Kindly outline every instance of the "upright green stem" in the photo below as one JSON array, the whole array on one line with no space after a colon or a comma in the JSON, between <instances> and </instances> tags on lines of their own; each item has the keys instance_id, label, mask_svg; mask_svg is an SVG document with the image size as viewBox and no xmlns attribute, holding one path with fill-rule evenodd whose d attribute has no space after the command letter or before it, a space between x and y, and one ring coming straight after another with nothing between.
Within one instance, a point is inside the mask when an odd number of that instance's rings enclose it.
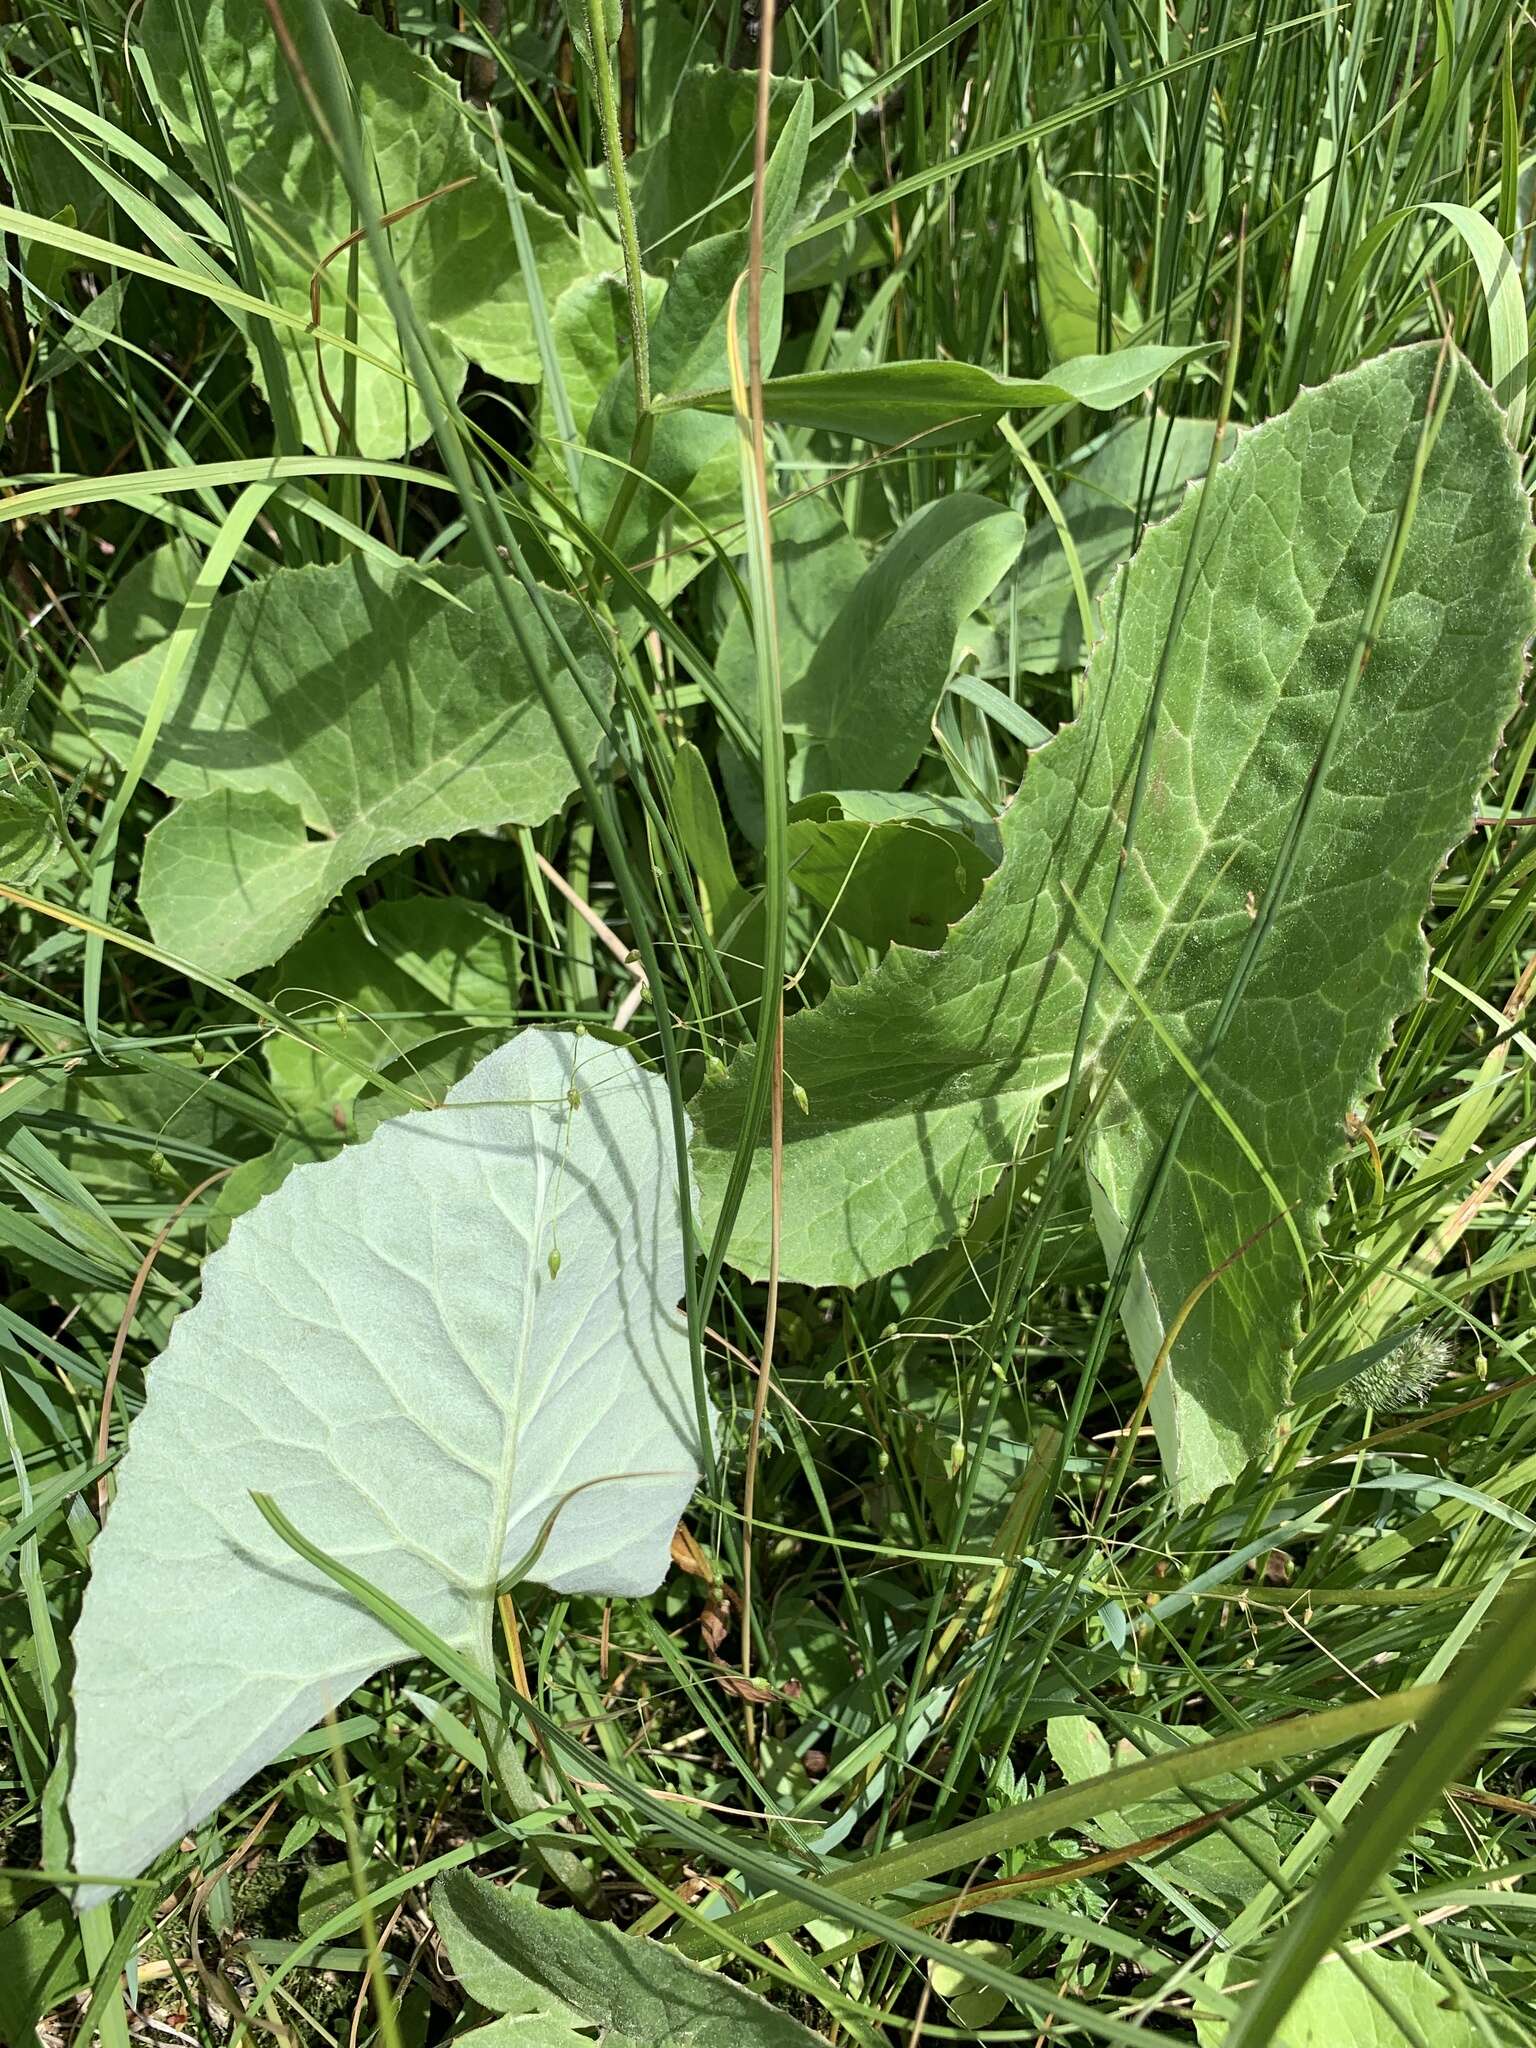
<instances>
[{"instance_id":1,"label":"upright green stem","mask_svg":"<svg viewBox=\"0 0 1536 2048\"><path fill-rule=\"evenodd\" d=\"M340 164L361 214L378 277L428 414L444 466L463 506L468 530L488 574L506 626L532 674L602 844L633 931L647 981L656 995L654 1017L663 1068L668 1078L684 1242L692 1244L693 1216L680 1060L670 1007L661 994L667 985L650 928L647 907L629 856L623 831L546 670L546 662L510 592L509 568L532 608L546 639L578 690L588 691L584 673L536 583L491 478L483 467L442 382L370 198L360 131L354 125L339 56L328 34L320 37L322 99L299 66L293 73L307 99L316 130ZM691 1257L685 1261L684 1286L701 1456L712 1494L720 1485L703 1358L704 1303ZM307 0L310 21L319 29L327 21L322 0ZM595 707L606 726L606 709ZM254 1000L235 990L247 1006ZM285 1029L303 1035L285 1020Z\"/></svg>"},{"instance_id":2,"label":"upright green stem","mask_svg":"<svg viewBox=\"0 0 1536 2048\"><path fill-rule=\"evenodd\" d=\"M489 1771L512 1816L523 1821L549 1806L530 1780L518 1753L509 1723L494 1716L477 1701L473 1712ZM526 1838L526 1846L531 1856L576 1904L590 1911L601 1907L600 1884L577 1854L554 1837L552 1830L550 1838Z\"/></svg>"},{"instance_id":3,"label":"upright green stem","mask_svg":"<svg viewBox=\"0 0 1536 2048\"><path fill-rule=\"evenodd\" d=\"M618 104L614 84L613 62L606 17L609 0L585 0L590 67L595 81L605 155L614 192L624 264L636 399L637 433L644 431L651 404L650 358L644 283L635 218L624 159Z\"/></svg>"},{"instance_id":4,"label":"upright green stem","mask_svg":"<svg viewBox=\"0 0 1536 2048\"><path fill-rule=\"evenodd\" d=\"M760 20L752 211L749 231L747 439L742 462L759 690L765 844L765 930L757 1066L768 1056L771 1171L770 1255L761 1360L750 1421L743 1500L741 1657L743 1680L751 1681L753 1632L752 1541L757 1469L767 1397L771 1381L779 1298L783 1163L783 998L787 932L786 779L780 662L775 610L762 386L761 292L764 267L764 214L775 0L763 0ZM734 299L729 312L728 348L733 385L739 385ZM749 1697L745 1715L748 1747L754 1746L754 1725Z\"/></svg>"}]
</instances>

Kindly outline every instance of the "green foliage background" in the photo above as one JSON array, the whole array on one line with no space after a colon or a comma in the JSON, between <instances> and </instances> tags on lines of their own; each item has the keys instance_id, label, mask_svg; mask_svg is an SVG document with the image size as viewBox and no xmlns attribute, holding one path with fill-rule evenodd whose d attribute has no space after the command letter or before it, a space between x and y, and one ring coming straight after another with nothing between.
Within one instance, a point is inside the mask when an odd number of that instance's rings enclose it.
<instances>
[{"instance_id":1,"label":"green foliage background","mask_svg":"<svg viewBox=\"0 0 1536 2048\"><path fill-rule=\"evenodd\" d=\"M0 9L0 407L5 417L0 1156L0 2040L366 2038L396 2043L835 2039L1500 2044L1528 2039L1536 2007L1528 1912L1536 1449L1531 1342L1531 717L1513 698L1522 634L1535 64L1525 18L1504 4L1068 6L794 5L775 22L764 192L767 526L731 411L733 293L749 262L759 10L674 0L579 5L16 0ZM722 1413L714 1455L659 1594L611 1604L524 1589L504 1611L506 1666L486 1699L425 1661L375 1680L110 1905L69 1911L70 1644L95 1532L153 1361L236 1215L529 1024L617 1024L706 1129L688 1311L695 1371ZM1445 713L1410 732L1365 665L1348 759L1383 792L1370 878L1326 932L1341 988L1382 950L1413 965L1361 1026L1370 1095L1318 1108L1339 1172L1313 1244L1293 1373L1277 1340L1237 1371L1257 1419L1202 1486L1169 1486L1092 1208L1146 1171L1129 1106L1174 1086L1132 1032L1107 1103L1067 1090L1071 1030L1003 1178L942 1198L889 1256L792 1257L771 1310L761 1174L739 1271L708 1235L768 1108L774 992L787 990L786 1118L855 1104L861 1016L884 1083L937 1054L931 1016L895 997L956 973L945 936L1022 833L1028 752L1079 714L1115 570L1243 433L1291 409L1352 435L1404 346L1450 335L1466 356L1404 599L1472 622L1431 648ZM1257 591L1326 520L1344 465L1318 451L1273 553L1225 572ZM1192 666L1169 682L1168 708L1212 773L1233 733ZM1480 543L1436 553L1437 520L1460 490ZM1163 1289L1175 1309L1212 1266L1209 1229ZM1277 1153L1300 1130L1279 1060L1269 1108ZM1434 346L1393 449L1411 468ZM773 1324L773 1386L754 1448L755 1367ZM1228 1241L1263 1221L1234 1194Z\"/></svg>"}]
</instances>

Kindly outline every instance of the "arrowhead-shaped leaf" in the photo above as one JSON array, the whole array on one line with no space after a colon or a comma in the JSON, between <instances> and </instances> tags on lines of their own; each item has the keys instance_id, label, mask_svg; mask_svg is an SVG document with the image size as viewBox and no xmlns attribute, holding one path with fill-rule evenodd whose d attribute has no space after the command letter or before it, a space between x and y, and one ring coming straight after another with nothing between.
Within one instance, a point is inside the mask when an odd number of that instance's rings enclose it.
<instances>
[{"instance_id":1,"label":"arrowhead-shaped leaf","mask_svg":"<svg viewBox=\"0 0 1536 2048\"><path fill-rule=\"evenodd\" d=\"M1080 719L1037 752L1003 825L1004 859L938 953L894 949L876 972L786 1028L785 1071L810 1108L786 1107L783 1269L800 1280L854 1282L905 1262L952 1236L1022 1143L1045 1095L1065 1081L1093 962L1099 955L1154 683L1168 649L1140 826L1111 934L1087 1052L1099 1101L1092 1154L1097 1213L1112 1253L1144 1194L1268 894L1359 647L1378 571L1410 494L1437 373L1455 380L1422 474L1399 570L1273 923L1206 1079L1138 1258L1126 1315L1139 1366L1148 1374L1176 1315L1213 1271L1244 1248L1190 1311L1152 1400L1161 1448L1182 1497L1204 1494L1264 1446L1286 1399L1302 1283L1298 1246L1315 1235L1353 1106L1372 1087L1394 1020L1424 987L1427 951L1421 928L1432 878L1465 827L1516 695L1533 618L1529 511L1493 400L1469 367L1421 346L1392 353L1301 398L1288 413L1247 435L1211 480L1188 606L1175 642L1168 635L1196 517L1195 498L1148 536L1109 594ZM719 1198L739 1125L746 1073L740 1065L699 1097L696 1158L707 1207ZM732 1254L750 1272L768 1263L767 1159L749 1188Z\"/></svg>"},{"instance_id":2,"label":"arrowhead-shaped leaf","mask_svg":"<svg viewBox=\"0 0 1536 2048\"><path fill-rule=\"evenodd\" d=\"M301 1168L232 1229L227 1248L208 1259L200 1303L181 1317L150 1377L74 1636L77 1758L69 1802L77 1868L98 1878L132 1876L364 1680L405 1653L392 1632L284 1546L250 1498L264 1491L312 1544L362 1575L464 1655L489 1668L493 1594L555 1520L529 1575L561 1591L642 1594L658 1584L699 1457L685 1333L675 1307L683 1287L683 1252L668 1094L626 1051L577 1036L529 1030L481 1062L437 1110L395 1118L333 1160Z\"/></svg>"},{"instance_id":3,"label":"arrowhead-shaped leaf","mask_svg":"<svg viewBox=\"0 0 1536 2048\"><path fill-rule=\"evenodd\" d=\"M429 438L430 418L408 383L392 316L364 251L353 266L348 245L357 222L342 170L329 149L319 141L263 0L205 0L189 13L198 23L198 51L235 187L272 301L309 320L312 284L318 274L322 328L354 336L363 356L352 355L296 329L275 329L305 444L322 451L338 444L337 407L351 422L358 454L395 456ZM349 5L330 0L325 23L364 106L379 213L401 215L387 228L392 255L434 347L441 376L456 391L471 359L496 377L538 382L541 362L506 204L494 163L483 154L452 80L403 40ZM148 0L141 34L160 103L178 139L205 176L212 171L173 0ZM563 220L524 199L524 211L547 303L589 267L587 256ZM309 6L284 9L288 33L309 76L316 75L316 26Z\"/></svg>"},{"instance_id":4,"label":"arrowhead-shaped leaf","mask_svg":"<svg viewBox=\"0 0 1536 2048\"><path fill-rule=\"evenodd\" d=\"M516 2013L534 2010L602 2029L605 2041L616 2038L637 2048L811 2048L823 2039L723 1975L702 1968L656 1941L627 1935L568 1910L546 1908L524 1888L493 1885L464 1871L439 1879L432 1890L433 1915L463 1990L490 2010Z\"/></svg>"},{"instance_id":5,"label":"arrowhead-shaped leaf","mask_svg":"<svg viewBox=\"0 0 1536 2048\"><path fill-rule=\"evenodd\" d=\"M159 944L231 977L268 964L296 940L343 886L380 858L458 832L540 822L560 807L576 785L574 773L486 573L442 567L426 578L353 558L331 567L280 570L213 606L147 768L148 779L184 802L149 834L140 898ZM587 699L608 700L612 670L582 609L553 592L547 600L588 680L579 690L528 606L527 631L570 723L587 749L595 748L599 722ZM121 760L130 752L154 693L162 656L156 647L105 675L76 672L82 712L98 740Z\"/></svg>"}]
</instances>

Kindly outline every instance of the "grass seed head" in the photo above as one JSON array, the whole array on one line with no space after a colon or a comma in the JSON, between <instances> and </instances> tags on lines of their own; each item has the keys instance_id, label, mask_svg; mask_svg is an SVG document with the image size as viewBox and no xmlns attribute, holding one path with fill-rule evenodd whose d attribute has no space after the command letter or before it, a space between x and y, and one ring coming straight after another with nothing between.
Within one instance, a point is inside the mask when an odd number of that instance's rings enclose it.
<instances>
[{"instance_id":1,"label":"grass seed head","mask_svg":"<svg viewBox=\"0 0 1536 2048\"><path fill-rule=\"evenodd\" d=\"M1347 1383L1344 1393L1349 1404L1355 1408L1394 1411L1422 1405L1431 1390L1442 1379L1452 1363L1452 1351L1447 1338L1423 1324Z\"/></svg>"}]
</instances>

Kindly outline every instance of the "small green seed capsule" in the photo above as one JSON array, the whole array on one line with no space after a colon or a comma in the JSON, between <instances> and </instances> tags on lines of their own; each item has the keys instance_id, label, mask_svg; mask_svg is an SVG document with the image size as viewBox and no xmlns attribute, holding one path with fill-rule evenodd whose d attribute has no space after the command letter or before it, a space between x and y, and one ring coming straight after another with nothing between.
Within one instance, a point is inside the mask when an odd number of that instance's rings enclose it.
<instances>
[{"instance_id":1,"label":"small green seed capsule","mask_svg":"<svg viewBox=\"0 0 1536 2048\"><path fill-rule=\"evenodd\" d=\"M552 1280L558 1276L561 1264L561 1255L557 1247L551 1249L548 1259L548 1271Z\"/></svg>"}]
</instances>

